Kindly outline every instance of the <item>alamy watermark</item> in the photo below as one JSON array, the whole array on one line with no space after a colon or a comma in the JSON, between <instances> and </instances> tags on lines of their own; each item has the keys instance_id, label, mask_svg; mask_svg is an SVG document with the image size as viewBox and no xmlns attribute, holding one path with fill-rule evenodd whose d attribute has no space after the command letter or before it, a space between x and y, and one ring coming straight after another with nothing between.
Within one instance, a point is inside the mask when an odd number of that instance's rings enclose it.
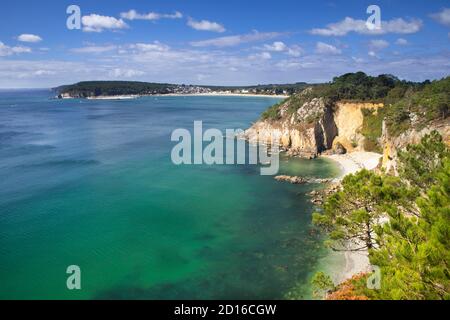
<instances>
[{"instance_id":1,"label":"alamy watermark","mask_svg":"<svg viewBox=\"0 0 450 320\"><path fill-rule=\"evenodd\" d=\"M75 265L67 266L66 273L69 274L69 275L66 282L67 289L72 290L81 290L81 270L79 266Z\"/></svg>"},{"instance_id":2,"label":"alamy watermark","mask_svg":"<svg viewBox=\"0 0 450 320\"><path fill-rule=\"evenodd\" d=\"M66 25L69 30L80 30L81 28L81 10L79 6L75 5L71 5L67 7L66 12L69 16L66 21Z\"/></svg>"},{"instance_id":3,"label":"alamy watermark","mask_svg":"<svg viewBox=\"0 0 450 320\"><path fill-rule=\"evenodd\" d=\"M194 121L193 134L188 130L183 128L176 129L172 132L171 139L172 142L178 142L173 148L171 154L172 164L179 165L261 165L260 171L261 175L276 175L279 170L279 154L280 152L278 139L275 135L268 141L258 141L249 144L242 138L244 131L240 129L226 129L225 133L218 129L211 128L203 131L203 121Z\"/></svg>"},{"instance_id":4,"label":"alamy watermark","mask_svg":"<svg viewBox=\"0 0 450 320\"><path fill-rule=\"evenodd\" d=\"M380 290L381 288L381 271L380 267L375 265L371 265L372 272L373 272L371 276L367 278L367 288L371 290Z\"/></svg>"},{"instance_id":5,"label":"alamy watermark","mask_svg":"<svg viewBox=\"0 0 450 320\"><path fill-rule=\"evenodd\" d=\"M381 22L381 8L377 5L370 5L367 9L367 14L371 14L367 20L366 23L366 27L370 30L372 31L377 30L381 30L382 27Z\"/></svg>"}]
</instances>

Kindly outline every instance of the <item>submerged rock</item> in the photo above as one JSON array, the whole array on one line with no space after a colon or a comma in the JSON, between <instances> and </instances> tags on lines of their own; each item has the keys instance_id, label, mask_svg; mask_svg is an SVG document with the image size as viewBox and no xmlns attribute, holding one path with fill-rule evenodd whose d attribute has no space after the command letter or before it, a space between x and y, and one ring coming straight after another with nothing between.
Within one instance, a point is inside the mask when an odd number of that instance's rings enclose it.
<instances>
[{"instance_id":1,"label":"submerged rock","mask_svg":"<svg viewBox=\"0 0 450 320\"><path fill-rule=\"evenodd\" d=\"M331 183L331 180L330 182L326 188L321 190L314 190L307 194L311 199L310 202L317 206L321 206L323 205L326 198L331 195L339 191L342 184L338 183Z\"/></svg>"},{"instance_id":2,"label":"submerged rock","mask_svg":"<svg viewBox=\"0 0 450 320\"><path fill-rule=\"evenodd\" d=\"M281 175L282 176L277 176L276 175L275 180L283 182L288 182L292 184L304 184L308 182L304 179L300 177L295 176L291 176Z\"/></svg>"},{"instance_id":3,"label":"submerged rock","mask_svg":"<svg viewBox=\"0 0 450 320\"><path fill-rule=\"evenodd\" d=\"M328 183L332 181L332 179L311 178L307 177L294 176L280 175L281 176L276 176L274 179L278 181L291 183L292 184L300 184L315 183L319 184L324 183Z\"/></svg>"}]
</instances>

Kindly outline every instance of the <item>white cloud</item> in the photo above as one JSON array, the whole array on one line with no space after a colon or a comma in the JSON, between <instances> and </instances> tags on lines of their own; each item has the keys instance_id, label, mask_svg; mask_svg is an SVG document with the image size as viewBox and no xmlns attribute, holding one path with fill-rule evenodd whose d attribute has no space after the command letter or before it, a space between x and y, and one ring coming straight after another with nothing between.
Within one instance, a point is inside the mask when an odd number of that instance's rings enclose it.
<instances>
[{"instance_id":1,"label":"white cloud","mask_svg":"<svg viewBox=\"0 0 450 320\"><path fill-rule=\"evenodd\" d=\"M83 31L88 32L101 32L105 30L116 30L128 28L128 25L121 19L116 19L115 17L105 16L94 14L90 14L92 15L82 17Z\"/></svg>"},{"instance_id":2,"label":"white cloud","mask_svg":"<svg viewBox=\"0 0 450 320\"><path fill-rule=\"evenodd\" d=\"M179 19L183 18L183 14L180 12L176 11L175 13L171 14L163 14L152 12L142 14L137 12L136 10L132 9L127 12L123 12L120 14L121 18L128 20L148 20L152 21L162 19Z\"/></svg>"},{"instance_id":3,"label":"white cloud","mask_svg":"<svg viewBox=\"0 0 450 320\"><path fill-rule=\"evenodd\" d=\"M226 30L223 25L216 22L213 22L206 20L197 21L191 18L188 19L187 25L196 30L203 31L209 31L221 33L225 32Z\"/></svg>"},{"instance_id":4,"label":"white cloud","mask_svg":"<svg viewBox=\"0 0 450 320\"><path fill-rule=\"evenodd\" d=\"M377 35L390 33L405 34L417 33L422 27L423 23L420 19L411 19L410 21L406 21L401 18L398 18L387 21L382 21L380 29L369 30L366 25L366 21L362 20L354 19L350 17L347 17L340 22L328 24L325 28L315 28L310 31L311 34L325 36L344 36L351 32L355 32L359 34L373 35Z\"/></svg>"},{"instance_id":5,"label":"white cloud","mask_svg":"<svg viewBox=\"0 0 450 320\"><path fill-rule=\"evenodd\" d=\"M352 56L351 59L356 63L363 63L365 60L363 58Z\"/></svg>"},{"instance_id":6,"label":"white cloud","mask_svg":"<svg viewBox=\"0 0 450 320\"><path fill-rule=\"evenodd\" d=\"M287 54L293 57L297 57L301 56L301 55L304 51L300 46L296 45L292 46L293 47L288 48Z\"/></svg>"},{"instance_id":7,"label":"white cloud","mask_svg":"<svg viewBox=\"0 0 450 320\"><path fill-rule=\"evenodd\" d=\"M156 52L166 52L170 50L170 47L157 41L156 41L152 43L138 43L130 45L129 47L133 49L137 49L138 51L145 52L149 52L151 51Z\"/></svg>"},{"instance_id":8,"label":"white cloud","mask_svg":"<svg viewBox=\"0 0 450 320\"><path fill-rule=\"evenodd\" d=\"M435 13L430 15L434 20L446 26L450 27L450 8L446 8L441 11L442 12Z\"/></svg>"},{"instance_id":9,"label":"white cloud","mask_svg":"<svg viewBox=\"0 0 450 320\"><path fill-rule=\"evenodd\" d=\"M370 51L369 50L368 55L372 57L377 57L377 56L376 52L372 51Z\"/></svg>"},{"instance_id":10,"label":"white cloud","mask_svg":"<svg viewBox=\"0 0 450 320\"><path fill-rule=\"evenodd\" d=\"M132 54L150 52L166 52L170 50L170 47L157 41L150 43L142 43L126 44L118 46L116 45L104 45L106 46L96 45L92 44L84 47L70 49L71 52L85 54L96 54L113 51L117 50L118 53L123 55L128 54Z\"/></svg>"},{"instance_id":11,"label":"white cloud","mask_svg":"<svg viewBox=\"0 0 450 320\"><path fill-rule=\"evenodd\" d=\"M330 54L332 55L341 54L342 51L334 46L326 43L321 42L317 42L316 47L316 53L321 54Z\"/></svg>"},{"instance_id":12,"label":"white cloud","mask_svg":"<svg viewBox=\"0 0 450 320\"><path fill-rule=\"evenodd\" d=\"M211 75L203 74L198 74L196 77L198 81L202 81L209 78L210 76Z\"/></svg>"},{"instance_id":13,"label":"white cloud","mask_svg":"<svg viewBox=\"0 0 450 320\"><path fill-rule=\"evenodd\" d=\"M127 53L123 55L112 55L108 60L102 55L79 61L60 61L53 59L38 60L0 59L0 87L52 87L87 80L115 80L126 78L169 83L183 83L219 85L239 85L263 83L291 83L299 81L316 82L330 81L336 75L361 70L372 75L387 73L395 74L401 78L416 81L441 78L450 74L450 57L448 53L399 56L387 55L380 59L369 58L365 59L348 57L344 55L334 55L312 54L304 55L300 58L289 57L285 54L285 59L277 60L273 57L269 60L250 60L248 55L243 55L241 50L233 51L229 50L179 49L171 48L166 51L142 51L130 48L131 44L124 44L119 47ZM199 81L198 74L209 75L207 80Z\"/></svg>"},{"instance_id":14,"label":"white cloud","mask_svg":"<svg viewBox=\"0 0 450 320\"><path fill-rule=\"evenodd\" d=\"M265 44L263 48L265 51L276 52L283 52L293 57L298 57L303 53L303 49L299 46L298 45L294 45L290 47L288 46L284 43L280 41L276 41L271 44Z\"/></svg>"},{"instance_id":15,"label":"white cloud","mask_svg":"<svg viewBox=\"0 0 450 320\"><path fill-rule=\"evenodd\" d=\"M117 49L117 47L113 45L108 45L110 46L88 46L80 48L75 48L70 50L71 52L78 53L102 53L112 51L116 49Z\"/></svg>"},{"instance_id":16,"label":"white cloud","mask_svg":"<svg viewBox=\"0 0 450 320\"><path fill-rule=\"evenodd\" d=\"M41 70L37 70L33 72L33 75L40 77L38 76L44 76L55 75L55 72L53 71L45 70L39 69Z\"/></svg>"},{"instance_id":17,"label":"white cloud","mask_svg":"<svg viewBox=\"0 0 450 320\"><path fill-rule=\"evenodd\" d=\"M390 43L384 40L378 39L380 40L371 40L369 43L369 47L373 50L380 50L388 47Z\"/></svg>"},{"instance_id":18,"label":"white cloud","mask_svg":"<svg viewBox=\"0 0 450 320\"><path fill-rule=\"evenodd\" d=\"M26 47L22 46L17 46L11 47L6 45L2 42L0 40L0 57L5 56L9 56L15 54L28 53L32 52L31 48Z\"/></svg>"},{"instance_id":19,"label":"white cloud","mask_svg":"<svg viewBox=\"0 0 450 320\"><path fill-rule=\"evenodd\" d=\"M282 52L288 49L287 45L280 41L277 41L272 44L269 45L269 44L264 45L265 50L276 52Z\"/></svg>"},{"instance_id":20,"label":"white cloud","mask_svg":"<svg viewBox=\"0 0 450 320\"><path fill-rule=\"evenodd\" d=\"M408 43L408 41L407 40L403 38L398 38L400 39L397 39L395 43L398 45L407 45Z\"/></svg>"},{"instance_id":21,"label":"white cloud","mask_svg":"<svg viewBox=\"0 0 450 320\"><path fill-rule=\"evenodd\" d=\"M191 45L195 47L206 47L210 46L221 47L230 47L239 45L245 43L263 41L275 38L280 36L283 34L276 32L271 32L261 33L256 31L249 34L221 37L207 40L192 42L191 41Z\"/></svg>"},{"instance_id":22,"label":"white cloud","mask_svg":"<svg viewBox=\"0 0 450 320\"><path fill-rule=\"evenodd\" d=\"M270 60L272 57L270 53L268 52L264 52L255 54L249 56L249 59L254 60Z\"/></svg>"},{"instance_id":23,"label":"white cloud","mask_svg":"<svg viewBox=\"0 0 450 320\"><path fill-rule=\"evenodd\" d=\"M22 34L17 37L18 41L25 42L34 43L42 41L42 39L40 36L32 34Z\"/></svg>"},{"instance_id":24,"label":"white cloud","mask_svg":"<svg viewBox=\"0 0 450 320\"><path fill-rule=\"evenodd\" d=\"M146 73L144 72L139 70L131 69L115 68L109 72L109 75L114 78L131 78L144 75Z\"/></svg>"}]
</instances>

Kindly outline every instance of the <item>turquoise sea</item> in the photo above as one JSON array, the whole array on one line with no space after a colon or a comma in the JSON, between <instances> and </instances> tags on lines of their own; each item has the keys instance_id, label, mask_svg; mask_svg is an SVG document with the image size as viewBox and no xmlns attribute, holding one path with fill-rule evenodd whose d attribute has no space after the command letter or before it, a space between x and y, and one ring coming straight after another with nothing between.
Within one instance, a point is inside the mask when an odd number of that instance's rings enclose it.
<instances>
[{"instance_id":1,"label":"turquoise sea","mask_svg":"<svg viewBox=\"0 0 450 320\"><path fill-rule=\"evenodd\" d=\"M0 299L282 299L294 287L299 288L304 298L308 298L310 276L317 269L318 261L325 253L320 244L320 237L311 227L312 206L304 194L318 185L296 186L275 181L272 177L260 176L258 166L174 166L169 155L174 144L169 139L175 128L192 128L194 120L202 120L205 128L246 128L257 119L262 111L279 100L272 98L248 97L147 97L136 100L121 101L53 100L50 91L0 92ZM280 174L328 177L338 174L337 166L327 160L303 160L282 158ZM81 291L69 291L66 286L66 267L77 264L81 269Z\"/></svg>"}]
</instances>

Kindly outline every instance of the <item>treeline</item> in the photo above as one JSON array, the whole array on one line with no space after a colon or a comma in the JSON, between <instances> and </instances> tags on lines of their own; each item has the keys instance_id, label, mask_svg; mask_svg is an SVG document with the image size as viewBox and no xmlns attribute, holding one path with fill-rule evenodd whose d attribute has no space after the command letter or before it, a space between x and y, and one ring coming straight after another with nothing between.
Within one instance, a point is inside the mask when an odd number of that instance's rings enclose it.
<instances>
[{"instance_id":1,"label":"treeline","mask_svg":"<svg viewBox=\"0 0 450 320\"><path fill-rule=\"evenodd\" d=\"M381 102L388 97L390 91L399 86L419 86L419 84L401 81L397 78L391 75L381 75L376 77L369 76L362 72L350 73L334 78L332 82L324 84L320 84L309 88L300 94L295 95L290 98L289 112L294 113L306 102L314 98L323 98L328 103L333 103L337 101L347 100L356 101L377 101ZM263 119L267 119L276 120L279 116L274 108L263 114Z\"/></svg>"},{"instance_id":2,"label":"treeline","mask_svg":"<svg viewBox=\"0 0 450 320\"><path fill-rule=\"evenodd\" d=\"M415 300L438 299L450 300L450 152L437 131L423 138L420 144L408 146L406 150L399 153L399 177L364 170L356 174L345 177L342 184L342 190L329 197L323 206L323 210L314 214L312 222L330 235L326 243L332 249L342 251L368 251L371 264L379 267L381 271L380 290L369 290L366 285L369 274L359 275L338 286L333 283L330 277L322 273L317 273L313 280L316 295L325 295L330 299L402 299Z\"/></svg>"},{"instance_id":3,"label":"treeline","mask_svg":"<svg viewBox=\"0 0 450 320\"><path fill-rule=\"evenodd\" d=\"M181 85L162 83L153 83L129 81L87 81L78 83L71 85L63 86L53 89L60 95L67 94L73 97L85 98L90 97L107 96L130 95L163 94L174 93L189 87L193 87L213 91L229 91L234 92L246 90L250 93L261 94L286 94L291 95L304 89L308 86L311 86L306 83L284 84L274 84L250 86L199 86Z\"/></svg>"},{"instance_id":4,"label":"treeline","mask_svg":"<svg viewBox=\"0 0 450 320\"><path fill-rule=\"evenodd\" d=\"M56 91L60 94L68 94L74 97L86 98L87 97L107 96L130 95L153 94L163 94L169 92L170 88L174 88L176 85L157 83L152 83L128 81L90 81L88 82L81 82L71 85L56 88Z\"/></svg>"},{"instance_id":5,"label":"treeline","mask_svg":"<svg viewBox=\"0 0 450 320\"><path fill-rule=\"evenodd\" d=\"M408 81L403 81L392 75L380 75L376 77L369 76L362 72L344 74L335 78L330 83L317 85L289 98L289 114L293 114L308 101L314 98L324 98L326 103L332 104L338 101L367 102L375 102L384 103L385 107L374 115L369 111L365 113L365 124L363 132L371 145L376 149L377 141L381 134L381 126L382 120L386 120L389 131L392 135L398 135L412 127L419 128L426 126L429 122L442 119L446 119L449 115L450 95L450 76L440 80L417 83ZM270 108L262 114L262 120L279 120L279 105Z\"/></svg>"}]
</instances>

